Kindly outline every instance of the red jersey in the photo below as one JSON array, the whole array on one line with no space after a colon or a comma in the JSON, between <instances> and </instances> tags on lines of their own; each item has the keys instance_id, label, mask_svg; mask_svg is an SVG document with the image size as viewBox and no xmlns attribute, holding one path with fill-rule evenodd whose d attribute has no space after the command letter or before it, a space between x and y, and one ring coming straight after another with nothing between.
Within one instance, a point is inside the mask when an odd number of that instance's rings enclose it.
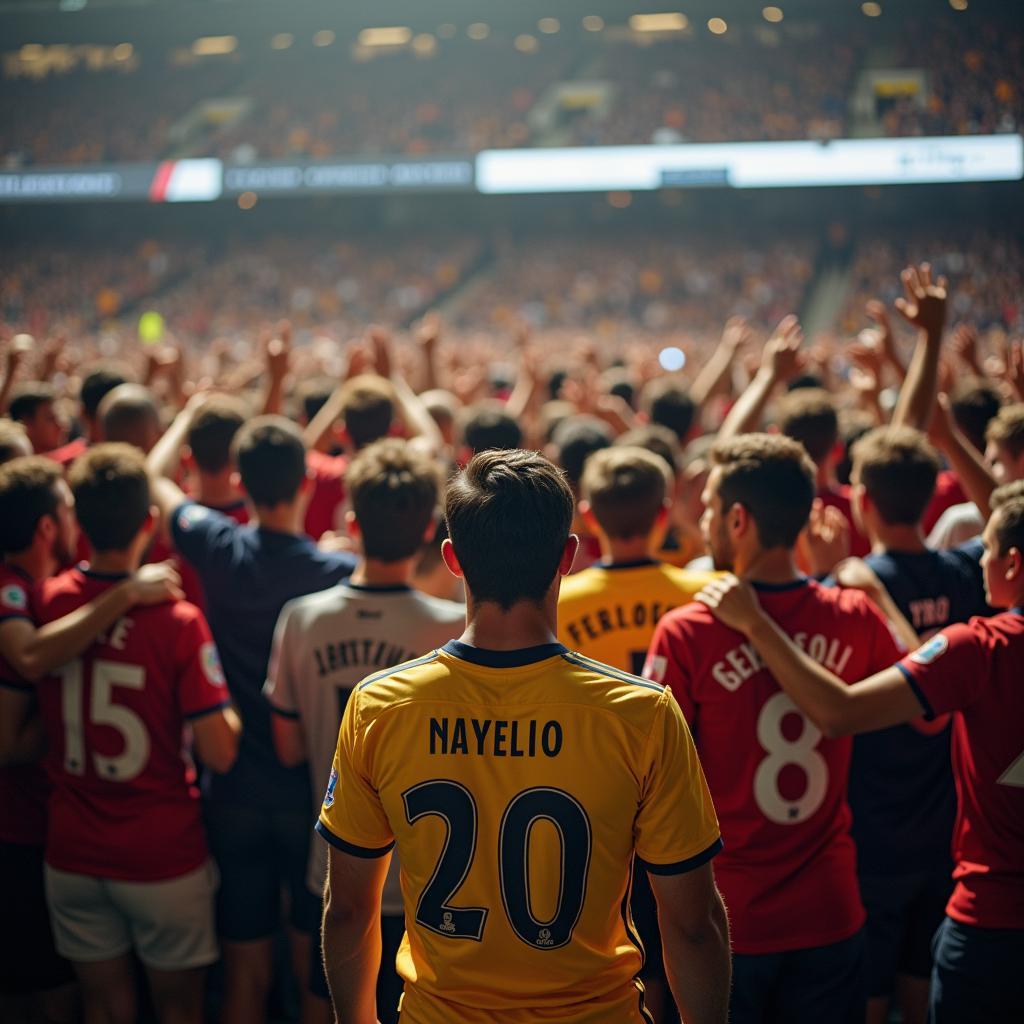
<instances>
[{"instance_id":1,"label":"red jersey","mask_svg":"<svg viewBox=\"0 0 1024 1024\"><path fill-rule=\"evenodd\" d=\"M318 540L326 531L339 529L341 525L338 518L340 507L345 497L344 478L348 463L345 455L331 456L316 450L310 450L307 454L307 466L314 476L313 491L305 514L305 532L314 540Z\"/></svg>"},{"instance_id":2,"label":"red jersey","mask_svg":"<svg viewBox=\"0 0 1024 1024\"><path fill-rule=\"evenodd\" d=\"M1024 608L947 627L898 664L924 708L927 719L953 711L952 760L958 799L958 811L953 834L954 877L956 884L946 909L950 918L980 928L1024 928Z\"/></svg>"},{"instance_id":3,"label":"red jersey","mask_svg":"<svg viewBox=\"0 0 1024 1024\"><path fill-rule=\"evenodd\" d=\"M89 448L88 441L82 436L58 448L46 453L46 457L58 463L67 470L77 458L86 452Z\"/></svg>"},{"instance_id":4,"label":"red jersey","mask_svg":"<svg viewBox=\"0 0 1024 1024\"><path fill-rule=\"evenodd\" d=\"M38 685L39 705L48 742L47 766L54 788L50 801L45 861L60 870L126 881L156 881L177 877L199 867L208 857L193 766L183 750L184 722L222 708L229 702L218 655L202 612L185 601L134 608L84 653ZM41 584L38 596L39 623L55 620L93 600L121 577L74 569Z\"/></svg>"},{"instance_id":5,"label":"red jersey","mask_svg":"<svg viewBox=\"0 0 1024 1024\"><path fill-rule=\"evenodd\" d=\"M932 499L926 509L922 522L923 530L926 535L930 533L944 512L952 506L963 503L968 500L956 474L950 470L943 470L938 474Z\"/></svg>"},{"instance_id":6,"label":"red jersey","mask_svg":"<svg viewBox=\"0 0 1024 1024\"><path fill-rule=\"evenodd\" d=\"M46 808L50 787L44 771L40 764L26 764L0 768L0 842L40 846L45 842ZM14 566L0 563L0 622L13 619L35 620L32 596L33 583L30 577ZM21 679L4 659L0 656L0 687L22 694L26 700L35 700L35 686Z\"/></svg>"},{"instance_id":7,"label":"red jersey","mask_svg":"<svg viewBox=\"0 0 1024 1024\"><path fill-rule=\"evenodd\" d=\"M719 817L725 846L715 865L716 879L729 909L733 950L742 954L764 954L828 945L853 935L864 924L846 794L852 739L828 739L800 712L764 666L753 645L739 633L716 621L705 606L694 602L664 615L656 629L644 670L645 676L670 686L690 725ZM862 592L823 587L814 581L800 580L781 586L756 586L763 609L813 658L850 684L894 663L901 653L882 615Z\"/></svg>"},{"instance_id":8,"label":"red jersey","mask_svg":"<svg viewBox=\"0 0 1024 1024\"><path fill-rule=\"evenodd\" d=\"M871 552L871 544L867 537L858 530L854 517L852 506L851 488L847 485L841 485L838 490L825 489L818 492L817 496L826 507L835 507L844 515L850 525L850 555L856 557L864 557Z\"/></svg>"}]
</instances>

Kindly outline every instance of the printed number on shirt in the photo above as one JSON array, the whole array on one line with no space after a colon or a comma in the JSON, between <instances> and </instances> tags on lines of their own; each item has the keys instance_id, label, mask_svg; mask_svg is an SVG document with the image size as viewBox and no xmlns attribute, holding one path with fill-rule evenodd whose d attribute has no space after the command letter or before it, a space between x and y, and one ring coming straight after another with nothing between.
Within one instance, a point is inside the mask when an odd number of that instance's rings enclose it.
<instances>
[{"instance_id":1,"label":"printed number on shirt","mask_svg":"<svg viewBox=\"0 0 1024 1024\"><path fill-rule=\"evenodd\" d=\"M998 784L1017 787L1024 787L1024 752L1022 752L1010 765L997 780Z\"/></svg>"},{"instance_id":2,"label":"printed number on shirt","mask_svg":"<svg viewBox=\"0 0 1024 1024\"><path fill-rule=\"evenodd\" d=\"M590 823L582 806L570 795L556 788L536 787L519 792L506 807L500 826L497 854L502 901L510 925L520 939L530 947L542 950L560 948L570 941L584 904L592 841ZM447 835L437 865L418 902L415 916L417 924L447 938L481 940L490 910L484 907L456 907L452 902L469 875L479 843L477 806L469 789L452 780L430 780L403 792L407 820L411 824L426 816L438 816L446 823ZM550 920L539 920L534 914L528 859L532 829L540 822L547 822L556 830L561 847L557 905Z\"/></svg>"},{"instance_id":3,"label":"printed number on shirt","mask_svg":"<svg viewBox=\"0 0 1024 1024\"><path fill-rule=\"evenodd\" d=\"M828 780L827 762L815 748L823 735L796 707L786 694L780 692L773 695L763 706L757 722L757 739L768 755L758 766L754 780L754 796L760 810L772 821L779 824L795 824L805 821L818 810L826 796ZM795 766L802 771L805 781L804 793L795 799L784 795L780 788L781 775L788 766ZM800 731L794 740L788 739L783 730L783 720L793 715L800 721Z\"/></svg>"},{"instance_id":4,"label":"printed number on shirt","mask_svg":"<svg viewBox=\"0 0 1024 1024\"><path fill-rule=\"evenodd\" d=\"M84 668L81 660L76 659L65 665L60 672L62 683L62 715L65 733L64 769L71 775L85 774L87 756L84 731L86 715L90 724L111 727L120 734L124 750L119 755L112 757L93 752L91 756L94 769L99 776L116 781L129 781L139 775L147 763L150 752L150 739L144 723L134 711L115 702L114 686L142 690L145 684L145 670L139 666L97 659L92 665L89 707L84 706Z\"/></svg>"}]
</instances>

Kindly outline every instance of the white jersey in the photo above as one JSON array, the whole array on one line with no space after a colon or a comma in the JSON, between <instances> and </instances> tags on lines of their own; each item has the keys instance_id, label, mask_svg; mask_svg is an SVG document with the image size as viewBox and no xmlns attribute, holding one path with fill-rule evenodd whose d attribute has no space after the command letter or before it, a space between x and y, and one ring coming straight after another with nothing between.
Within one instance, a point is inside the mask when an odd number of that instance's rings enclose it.
<instances>
[{"instance_id":1,"label":"white jersey","mask_svg":"<svg viewBox=\"0 0 1024 1024\"><path fill-rule=\"evenodd\" d=\"M979 535L984 528L985 522L976 505L970 502L953 505L945 510L933 528L927 539L927 547L943 550L952 549Z\"/></svg>"},{"instance_id":2,"label":"white jersey","mask_svg":"<svg viewBox=\"0 0 1024 1024\"><path fill-rule=\"evenodd\" d=\"M429 652L461 633L465 619L464 605L431 597L406 586L370 587L345 582L331 589L292 600L283 607L277 623L264 693L275 713L299 720L304 735L316 813L328 783L342 715L353 688L366 677ZM326 843L312 842L306 883L316 895L322 894L327 864ZM393 859L383 896L383 913L404 913L398 881L397 858Z\"/></svg>"}]
</instances>

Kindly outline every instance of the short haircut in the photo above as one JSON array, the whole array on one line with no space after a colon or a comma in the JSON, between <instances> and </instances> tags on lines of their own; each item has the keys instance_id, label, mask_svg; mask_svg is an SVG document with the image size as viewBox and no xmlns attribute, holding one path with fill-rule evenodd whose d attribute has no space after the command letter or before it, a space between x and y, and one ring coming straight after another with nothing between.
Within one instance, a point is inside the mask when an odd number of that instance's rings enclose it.
<instances>
[{"instance_id":1,"label":"short haircut","mask_svg":"<svg viewBox=\"0 0 1024 1024\"><path fill-rule=\"evenodd\" d=\"M306 476L306 452L301 433L292 421L277 415L265 415L250 420L238 430L232 442L232 459L239 472L244 488L255 505L269 508L295 499Z\"/></svg>"},{"instance_id":2,"label":"short haircut","mask_svg":"<svg viewBox=\"0 0 1024 1024\"><path fill-rule=\"evenodd\" d=\"M308 422L312 420L329 399L334 389L333 382L329 379L318 379L305 382L299 387L299 397L304 418Z\"/></svg>"},{"instance_id":3,"label":"short haircut","mask_svg":"<svg viewBox=\"0 0 1024 1024\"><path fill-rule=\"evenodd\" d=\"M777 423L782 434L801 443L816 464L822 463L835 446L839 436L838 416L834 402L828 392L820 388L802 388L787 394L779 402L777 408Z\"/></svg>"},{"instance_id":4,"label":"short haircut","mask_svg":"<svg viewBox=\"0 0 1024 1024\"><path fill-rule=\"evenodd\" d=\"M1024 451L1024 402L1003 406L998 413L990 422L986 431L986 440L1006 447L1014 458L1019 458Z\"/></svg>"},{"instance_id":5,"label":"short haircut","mask_svg":"<svg viewBox=\"0 0 1024 1024\"><path fill-rule=\"evenodd\" d=\"M578 486L587 458L595 452L611 446L612 436L610 429L603 421L588 415L573 415L561 421L553 432L552 439L558 464L563 468L574 491Z\"/></svg>"},{"instance_id":6,"label":"short haircut","mask_svg":"<svg viewBox=\"0 0 1024 1024\"><path fill-rule=\"evenodd\" d=\"M124 382L108 392L101 401L98 410L103 441L130 443L144 449L154 433L160 430L160 414L152 394L142 385Z\"/></svg>"},{"instance_id":7,"label":"short haircut","mask_svg":"<svg viewBox=\"0 0 1024 1024\"><path fill-rule=\"evenodd\" d=\"M632 408L635 407L636 391L632 378L628 371L620 366L614 366L604 372L601 379L603 385L608 394L621 398Z\"/></svg>"},{"instance_id":8,"label":"short haircut","mask_svg":"<svg viewBox=\"0 0 1024 1024\"><path fill-rule=\"evenodd\" d=\"M883 426L871 430L856 442L852 452L854 477L864 488L885 523L892 525L916 525L921 521L932 498L941 463L937 453L924 434L910 427Z\"/></svg>"},{"instance_id":9,"label":"short haircut","mask_svg":"<svg viewBox=\"0 0 1024 1024\"><path fill-rule=\"evenodd\" d=\"M1013 547L1024 555L1024 498L1014 498L999 506L993 513L995 520L994 530L999 556L1005 556Z\"/></svg>"},{"instance_id":10,"label":"short haircut","mask_svg":"<svg viewBox=\"0 0 1024 1024\"><path fill-rule=\"evenodd\" d=\"M588 459L581 480L581 496L587 500L602 530L608 537L622 540L649 535L658 516L665 506L666 495L671 493L674 481L670 466L663 458L641 447L615 446L597 452Z\"/></svg>"},{"instance_id":11,"label":"short haircut","mask_svg":"<svg viewBox=\"0 0 1024 1024\"><path fill-rule=\"evenodd\" d=\"M449 391L442 389L432 389L423 393L419 396L421 401L435 421L439 424L453 423L460 405L458 398Z\"/></svg>"},{"instance_id":12,"label":"short haircut","mask_svg":"<svg viewBox=\"0 0 1024 1024\"><path fill-rule=\"evenodd\" d=\"M978 451L984 451L987 425L999 412L1002 402L999 394L991 384L978 378L969 378L956 385L950 396L950 403L954 419L958 427Z\"/></svg>"},{"instance_id":13,"label":"short haircut","mask_svg":"<svg viewBox=\"0 0 1024 1024\"><path fill-rule=\"evenodd\" d=\"M754 433L715 443L710 453L713 466L721 468L719 494L723 513L737 502L747 509L755 523L761 545L765 548L783 547L792 548L807 522L815 495L815 467L803 447L797 442L785 436Z\"/></svg>"},{"instance_id":14,"label":"short haircut","mask_svg":"<svg viewBox=\"0 0 1024 1024\"><path fill-rule=\"evenodd\" d=\"M18 387L9 404L8 413L11 419L17 422L25 422L34 418L38 411L43 405L54 402L56 397L55 391L49 384L42 382L29 382Z\"/></svg>"},{"instance_id":15,"label":"short haircut","mask_svg":"<svg viewBox=\"0 0 1024 1024\"><path fill-rule=\"evenodd\" d=\"M474 453L486 450L506 450L522 447L523 438L522 431L517 421L505 409L501 402L493 400L486 400L476 404L466 411L466 417L463 423L463 436L465 443Z\"/></svg>"},{"instance_id":16,"label":"short haircut","mask_svg":"<svg viewBox=\"0 0 1024 1024\"><path fill-rule=\"evenodd\" d=\"M466 585L474 601L496 603L506 611L519 601L541 602L555 578L574 516L574 498L562 472L537 453L521 450L480 452L449 485L445 499L445 519L450 538L464 574Z\"/></svg>"},{"instance_id":17,"label":"short haircut","mask_svg":"<svg viewBox=\"0 0 1024 1024\"><path fill-rule=\"evenodd\" d=\"M678 439L674 432L665 427L655 424L649 424L634 428L617 437L614 442L615 446L639 447L660 456L669 466L674 476L681 470L683 461L683 456Z\"/></svg>"},{"instance_id":18,"label":"short haircut","mask_svg":"<svg viewBox=\"0 0 1024 1024\"><path fill-rule=\"evenodd\" d=\"M32 447L25 430L22 424L6 418L0 418L0 464L3 464L15 458L22 457L32 452Z\"/></svg>"},{"instance_id":19,"label":"short haircut","mask_svg":"<svg viewBox=\"0 0 1024 1024\"><path fill-rule=\"evenodd\" d=\"M989 500L990 509L994 511L1013 499L1024 498L1024 478L1004 484L996 488L992 493Z\"/></svg>"},{"instance_id":20,"label":"short haircut","mask_svg":"<svg viewBox=\"0 0 1024 1024\"><path fill-rule=\"evenodd\" d=\"M211 397L193 419L187 435L187 443L200 470L210 474L219 473L229 466L231 461L231 445L235 435L245 422L247 411L241 402L228 396Z\"/></svg>"},{"instance_id":21,"label":"short haircut","mask_svg":"<svg viewBox=\"0 0 1024 1024\"><path fill-rule=\"evenodd\" d=\"M354 446L358 449L387 436L391 426L394 414L393 390L389 382L383 378L372 374L365 374L353 378L344 385L341 402L341 415L346 431Z\"/></svg>"},{"instance_id":22,"label":"short haircut","mask_svg":"<svg viewBox=\"0 0 1024 1024\"><path fill-rule=\"evenodd\" d=\"M79 396L83 412L91 419L95 418L103 398L111 391L122 384L129 383L129 379L118 370L111 367L102 367L92 371L85 376L82 383Z\"/></svg>"},{"instance_id":23,"label":"short haircut","mask_svg":"<svg viewBox=\"0 0 1024 1024\"><path fill-rule=\"evenodd\" d=\"M45 515L56 516L60 499L56 485L62 474L60 466L48 458L37 456L22 456L5 463L0 468L0 554L7 555L25 551L31 546L38 523Z\"/></svg>"},{"instance_id":24,"label":"short haircut","mask_svg":"<svg viewBox=\"0 0 1024 1024\"><path fill-rule=\"evenodd\" d=\"M696 405L689 393L679 382L671 378L663 378L652 381L644 390L642 397L643 405L651 422L664 426L672 430L681 441L685 440L692 426L697 412Z\"/></svg>"},{"instance_id":25,"label":"short haircut","mask_svg":"<svg viewBox=\"0 0 1024 1024\"><path fill-rule=\"evenodd\" d=\"M366 447L355 456L347 470L345 481L351 504L360 528L365 557L393 563L417 555L436 511L441 485L440 472L432 459L400 439L384 439Z\"/></svg>"},{"instance_id":26,"label":"short haircut","mask_svg":"<svg viewBox=\"0 0 1024 1024\"><path fill-rule=\"evenodd\" d=\"M126 550L144 524L150 509L150 489L144 456L136 447L123 443L104 443L93 447L76 460L69 471L69 481L75 500L77 518L93 549L98 552Z\"/></svg>"}]
</instances>

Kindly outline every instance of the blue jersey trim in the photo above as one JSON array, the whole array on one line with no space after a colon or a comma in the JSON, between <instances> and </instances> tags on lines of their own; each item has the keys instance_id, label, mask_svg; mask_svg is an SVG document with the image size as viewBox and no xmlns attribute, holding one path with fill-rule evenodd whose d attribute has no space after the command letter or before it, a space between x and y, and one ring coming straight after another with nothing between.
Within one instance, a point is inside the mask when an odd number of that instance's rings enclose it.
<instances>
[{"instance_id":1,"label":"blue jersey trim","mask_svg":"<svg viewBox=\"0 0 1024 1024\"><path fill-rule=\"evenodd\" d=\"M183 715L184 719L191 722L228 707L231 703L228 698L218 703L202 709Z\"/></svg>"},{"instance_id":2,"label":"blue jersey trim","mask_svg":"<svg viewBox=\"0 0 1024 1024\"><path fill-rule=\"evenodd\" d=\"M349 843L336 835L320 821L316 821L314 828L329 844L342 852L361 859L376 859L389 853L395 846L394 841L381 848L368 848Z\"/></svg>"},{"instance_id":3,"label":"blue jersey trim","mask_svg":"<svg viewBox=\"0 0 1024 1024\"><path fill-rule=\"evenodd\" d=\"M649 874L664 875L676 875L686 873L696 869L709 861L723 849L724 843L720 836L710 846L700 853L688 859L670 864L653 864L638 857L638 862Z\"/></svg>"},{"instance_id":4,"label":"blue jersey trim","mask_svg":"<svg viewBox=\"0 0 1024 1024\"><path fill-rule=\"evenodd\" d=\"M525 648L506 650L495 650L476 647L457 640L451 640L441 649L447 654L479 666L495 668L517 668L540 662L565 653L568 649L559 643L549 643Z\"/></svg>"},{"instance_id":5,"label":"blue jersey trim","mask_svg":"<svg viewBox=\"0 0 1024 1024\"><path fill-rule=\"evenodd\" d=\"M900 671L922 707L924 712L923 717L928 721L934 720L936 716L929 701L915 679L912 673L906 666L901 663L897 663L895 667Z\"/></svg>"},{"instance_id":6,"label":"blue jersey trim","mask_svg":"<svg viewBox=\"0 0 1024 1024\"><path fill-rule=\"evenodd\" d=\"M375 674L362 681L355 689L360 690L373 683L392 676L401 671L428 663L436 657L438 651L432 651L427 654L418 658L392 667Z\"/></svg>"},{"instance_id":7,"label":"blue jersey trim","mask_svg":"<svg viewBox=\"0 0 1024 1024\"><path fill-rule=\"evenodd\" d=\"M598 562L595 567L608 571L623 570L644 567L656 566L662 564L655 559L647 558L633 560L615 563L616 562Z\"/></svg>"},{"instance_id":8,"label":"blue jersey trim","mask_svg":"<svg viewBox=\"0 0 1024 1024\"><path fill-rule=\"evenodd\" d=\"M652 681L630 674L601 662L590 659L576 652L567 652L561 657L578 667L588 669L617 680L644 687L660 693L665 692L665 687Z\"/></svg>"},{"instance_id":9,"label":"blue jersey trim","mask_svg":"<svg viewBox=\"0 0 1024 1024\"><path fill-rule=\"evenodd\" d=\"M106 581L120 581L128 578L130 574L126 572L103 572L92 568L84 563L78 567L83 576L88 578Z\"/></svg>"},{"instance_id":10,"label":"blue jersey trim","mask_svg":"<svg viewBox=\"0 0 1024 1024\"><path fill-rule=\"evenodd\" d=\"M5 621L18 619L33 622L31 616L25 612L2 612L0 615L0 623Z\"/></svg>"},{"instance_id":11,"label":"blue jersey trim","mask_svg":"<svg viewBox=\"0 0 1024 1024\"><path fill-rule=\"evenodd\" d=\"M411 593L413 588L407 584L380 585L362 584L353 583L350 579L346 579L342 585L352 590L363 593L385 594L392 593Z\"/></svg>"}]
</instances>

